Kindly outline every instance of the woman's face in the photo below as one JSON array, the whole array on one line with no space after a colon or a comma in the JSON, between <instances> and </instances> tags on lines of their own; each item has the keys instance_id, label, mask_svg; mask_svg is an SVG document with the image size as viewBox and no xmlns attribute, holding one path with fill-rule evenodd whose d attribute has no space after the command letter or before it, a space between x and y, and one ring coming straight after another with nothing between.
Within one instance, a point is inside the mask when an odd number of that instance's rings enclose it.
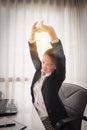
<instances>
[{"instance_id":1,"label":"woman's face","mask_svg":"<svg viewBox=\"0 0 87 130\"><path fill-rule=\"evenodd\" d=\"M46 54L43 56L42 63L42 70L44 74L50 73L50 72L54 71L54 70L56 67L51 57Z\"/></svg>"}]
</instances>

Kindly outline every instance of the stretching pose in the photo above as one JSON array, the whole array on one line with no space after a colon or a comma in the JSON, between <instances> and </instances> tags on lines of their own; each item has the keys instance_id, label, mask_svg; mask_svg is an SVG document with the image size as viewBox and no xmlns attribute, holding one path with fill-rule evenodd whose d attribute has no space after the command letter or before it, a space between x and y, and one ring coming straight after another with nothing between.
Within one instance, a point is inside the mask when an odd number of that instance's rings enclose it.
<instances>
[{"instance_id":1,"label":"stretching pose","mask_svg":"<svg viewBox=\"0 0 87 130\"><path fill-rule=\"evenodd\" d=\"M34 23L32 27L31 34L28 42L29 44L29 48L31 56L34 66L36 70L32 83L31 88L32 101L42 121L45 126L46 130L53 130L58 120L67 116L64 106L58 95L58 91L62 84L65 78L66 67L65 66L65 57L61 41L60 40L57 36L55 31L53 27L48 25L45 25L42 20L40 26L37 26L37 22ZM35 37L35 33L38 32L43 32L43 31L48 33L50 37L50 43L52 47L45 52L41 62L37 51L37 49Z\"/></svg>"}]
</instances>

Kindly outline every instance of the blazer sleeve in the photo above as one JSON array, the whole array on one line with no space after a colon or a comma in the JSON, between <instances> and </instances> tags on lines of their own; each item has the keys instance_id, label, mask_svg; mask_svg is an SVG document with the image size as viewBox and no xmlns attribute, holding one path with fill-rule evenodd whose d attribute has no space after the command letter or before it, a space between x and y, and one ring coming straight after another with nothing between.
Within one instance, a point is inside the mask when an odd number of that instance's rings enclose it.
<instances>
[{"instance_id":1,"label":"blazer sleeve","mask_svg":"<svg viewBox=\"0 0 87 130\"><path fill-rule=\"evenodd\" d=\"M65 78L66 70L66 59L63 48L61 41L60 40L56 43L51 43L53 51L52 52L54 56L55 60L54 60L56 67L57 76L58 80L60 80L62 83Z\"/></svg>"},{"instance_id":2,"label":"blazer sleeve","mask_svg":"<svg viewBox=\"0 0 87 130\"><path fill-rule=\"evenodd\" d=\"M41 67L41 63L37 50L36 42L32 43L32 44L29 42L28 42L30 53L32 61L36 70L40 69Z\"/></svg>"}]
</instances>

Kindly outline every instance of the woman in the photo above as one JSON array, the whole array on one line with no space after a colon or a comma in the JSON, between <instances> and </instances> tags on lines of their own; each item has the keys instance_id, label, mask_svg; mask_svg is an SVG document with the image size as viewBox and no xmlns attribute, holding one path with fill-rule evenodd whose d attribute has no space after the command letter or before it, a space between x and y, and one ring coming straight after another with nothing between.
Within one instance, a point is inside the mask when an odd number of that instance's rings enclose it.
<instances>
[{"instance_id":1,"label":"woman","mask_svg":"<svg viewBox=\"0 0 87 130\"><path fill-rule=\"evenodd\" d=\"M65 78L65 57L63 49L61 42L57 36L55 31L53 27L48 25L45 25L42 20L40 26L37 26L37 22L34 23L32 27L30 39L29 37L29 44L30 52L33 63L36 70L32 83L31 88L32 101L42 121L45 126L46 130L53 130L58 120L59 120L62 118L67 116L64 106L61 101L58 95L58 91L61 86L61 85ZM50 43L52 47L52 48L47 50L44 54L43 56L42 63L38 55L36 43L35 37L35 33L38 32L42 32L42 31L46 32L49 34L51 42ZM50 128L47 127L49 126Z\"/></svg>"}]
</instances>

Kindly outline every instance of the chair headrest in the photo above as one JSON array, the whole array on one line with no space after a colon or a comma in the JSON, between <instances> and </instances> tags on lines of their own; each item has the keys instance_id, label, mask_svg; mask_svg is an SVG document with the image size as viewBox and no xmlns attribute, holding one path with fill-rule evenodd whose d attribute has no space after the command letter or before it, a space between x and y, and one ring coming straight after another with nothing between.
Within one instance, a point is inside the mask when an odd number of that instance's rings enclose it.
<instances>
[{"instance_id":1,"label":"chair headrest","mask_svg":"<svg viewBox=\"0 0 87 130\"><path fill-rule=\"evenodd\" d=\"M59 97L60 97L62 101L65 106L66 110L69 114L70 116L70 114L72 115L76 114L75 115L77 114L78 116L79 114L82 115L86 106L87 102L87 89L83 88L80 86L74 84L68 83L63 83L60 89L58 95L59 93Z\"/></svg>"}]
</instances>

